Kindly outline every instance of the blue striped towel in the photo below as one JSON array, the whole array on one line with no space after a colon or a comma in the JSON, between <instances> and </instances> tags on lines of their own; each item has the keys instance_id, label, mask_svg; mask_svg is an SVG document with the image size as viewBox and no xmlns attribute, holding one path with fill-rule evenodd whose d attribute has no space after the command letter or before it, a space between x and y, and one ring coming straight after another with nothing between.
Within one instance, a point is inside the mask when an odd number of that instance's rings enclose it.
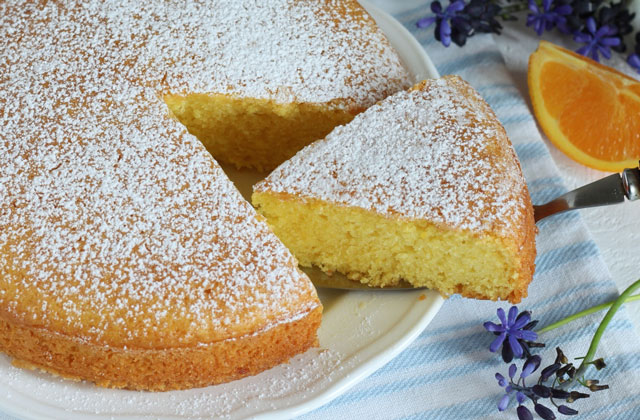
<instances>
[{"instance_id":1,"label":"blue striped towel","mask_svg":"<svg viewBox=\"0 0 640 420\"><path fill-rule=\"evenodd\" d=\"M495 312L498 307L509 308L507 303L483 302L454 297L447 300L432 322L413 344L388 364L330 403L302 417L306 419L516 419L514 400L506 412L500 413L496 405L504 393L494 376L497 371L506 376L508 367L498 355L487 351L494 336L485 331L481 324L488 319L497 322ZM376 2L389 10L406 9L393 15L422 43L441 75L458 74L476 88L497 113L515 147L534 203L542 203L566 191L555 165L539 133L530 109L513 82L498 48L491 35L473 36L464 48L444 48L433 38L433 29L419 30L414 23L429 12L429 1L416 2L420 7L406 7L408 3ZM593 240L576 212L556 216L538 223L536 273L528 294L518 308L532 310L534 319L540 319L542 326L584 309L615 298L618 292ZM605 358L607 366L602 372L588 371L594 378L600 378L612 389L594 393L590 398L575 402L572 406L580 412L579 419L640 419L640 366L637 362L640 354L640 344L634 328L623 308L609 325L596 356ZM589 346L590 340L603 314L592 315L542 335L539 339L548 346L540 352L544 367L555 359L555 347L560 345L569 358L584 356Z\"/></svg>"}]
</instances>

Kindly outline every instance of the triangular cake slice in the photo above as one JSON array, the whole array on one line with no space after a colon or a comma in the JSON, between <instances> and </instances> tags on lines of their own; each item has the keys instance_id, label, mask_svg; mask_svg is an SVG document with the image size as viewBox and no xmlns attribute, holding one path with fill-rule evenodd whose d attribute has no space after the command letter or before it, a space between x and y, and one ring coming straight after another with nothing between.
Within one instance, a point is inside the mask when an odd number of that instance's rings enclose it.
<instances>
[{"instance_id":1,"label":"triangular cake slice","mask_svg":"<svg viewBox=\"0 0 640 420\"><path fill-rule=\"evenodd\" d=\"M535 233L531 202L518 160L503 128L492 110L473 88L457 76L421 82L411 90L397 93L365 111L348 124L337 128L325 138L305 148L254 187L253 203L303 265L316 265L328 272L342 272L352 279L378 286L393 285L402 279L416 286L426 286L446 294L460 294L467 297L518 302L525 296L534 271Z\"/></svg>"}]
</instances>

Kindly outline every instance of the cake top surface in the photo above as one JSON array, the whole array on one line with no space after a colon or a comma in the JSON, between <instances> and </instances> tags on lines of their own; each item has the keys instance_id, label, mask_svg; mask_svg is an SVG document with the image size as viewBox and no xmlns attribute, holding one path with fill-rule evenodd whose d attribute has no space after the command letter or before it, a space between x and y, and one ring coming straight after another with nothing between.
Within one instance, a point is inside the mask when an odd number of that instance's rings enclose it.
<instances>
[{"instance_id":1,"label":"cake top surface","mask_svg":"<svg viewBox=\"0 0 640 420\"><path fill-rule=\"evenodd\" d=\"M325 138L308 146L278 168L256 186L254 190L297 195L303 199L318 199L343 205L358 207L392 217L427 220L443 226L477 232L492 231L505 236L512 229L525 209L522 193L526 188L517 158L503 128L488 105L468 84L457 77L450 76L435 80L428 80L410 91L402 91L373 106L346 125L338 127Z\"/></svg>"},{"instance_id":2,"label":"cake top surface","mask_svg":"<svg viewBox=\"0 0 640 420\"><path fill-rule=\"evenodd\" d=\"M182 23L178 28L167 28L171 34L153 40L153 49L179 48L193 39L197 39L190 53L195 56L170 66L165 80L172 90L181 91L183 86L189 91L206 90L259 98L273 98L282 102L333 102L337 104L364 108L389 95L408 86L410 77L402 65L397 54L366 12L353 0L304 1L294 0L217 0L204 5L175 8L166 19L170 22L176 20ZM131 22L131 32L136 33L137 22Z\"/></svg>"},{"instance_id":3,"label":"cake top surface","mask_svg":"<svg viewBox=\"0 0 640 420\"><path fill-rule=\"evenodd\" d=\"M236 337L300 316L319 304L311 282L298 270L296 261L238 192L201 144L170 117L159 94L163 80L176 89L208 89L216 85L199 72L217 58L207 56L206 38L219 29L204 17L221 11L223 2L185 3L149 2L135 8L126 2L106 1L47 2L0 2L0 237L0 314L24 323L95 342L136 347L172 347ZM227 2L230 8L242 2Z\"/></svg>"},{"instance_id":4,"label":"cake top surface","mask_svg":"<svg viewBox=\"0 0 640 420\"><path fill-rule=\"evenodd\" d=\"M39 66L50 67L56 64L55 56L67 47L81 56L101 61L101 72L116 71L121 61L130 61L136 77L143 77L146 84L162 91L175 93L212 92L287 102L333 103L338 106L367 107L389 94L407 87L410 78L397 54L366 12L353 0L302 1L296 0L209 0L186 2L155 0L134 3L128 2L92 0L74 2L10 2L0 7L5 14L2 19L4 39L14 41L14 47L3 51L13 63L34 48L41 49L37 54L48 57ZM83 34L75 43L39 43L39 39L55 33L67 36ZM31 44L21 35L32 35ZM85 63L95 69L94 62ZM37 28L43 32L30 33ZM16 25L21 19L25 25Z\"/></svg>"}]
</instances>

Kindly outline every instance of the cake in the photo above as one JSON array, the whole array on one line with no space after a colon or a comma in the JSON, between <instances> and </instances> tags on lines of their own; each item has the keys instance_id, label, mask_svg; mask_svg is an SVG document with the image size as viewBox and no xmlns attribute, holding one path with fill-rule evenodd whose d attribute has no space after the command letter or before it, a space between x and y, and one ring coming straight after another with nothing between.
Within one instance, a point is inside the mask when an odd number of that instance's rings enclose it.
<instances>
[{"instance_id":1,"label":"cake","mask_svg":"<svg viewBox=\"0 0 640 420\"><path fill-rule=\"evenodd\" d=\"M191 5L185 13L172 6L166 29L181 44L185 37L194 37L193 48L183 53L185 61L177 65L171 60L159 66L162 72L165 100L173 113L194 134L200 139L218 161L268 172L311 142L324 137L336 126L348 122L357 114L390 94L409 87L411 78L401 63L397 54L367 12L354 0L303 1L299 0L222 0L204 2L202 6ZM160 49L168 37L160 37L154 44ZM193 80L203 83L208 89L203 91ZM180 22L174 27L168 26L172 21Z\"/></svg>"},{"instance_id":2,"label":"cake","mask_svg":"<svg viewBox=\"0 0 640 420\"><path fill-rule=\"evenodd\" d=\"M42 369L64 377L87 380L103 386L156 391L204 386L233 380L268 369L317 344L322 307L311 282L299 269L296 260L242 197L204 146L171 116L163 99L171 94L209 94L222 84L244 83L216 77L216 53L209 44L224 27L216 27L215 19L228 8L236 10L240 2L139 2L81 1L0 2L0 235L0 350L10 356L18 366ZM256 15L279 6L299 4L271 1L268 8L258 1L250 2ZM265 97L270 85L260 88Z\"/></svg>"},{"instance_id":3,"label":"cake","mask_svg":"<svg viewBox=\"0 0 640 420\"><path fill-rule=\"evenodd\" d=\"M534 271L535 229L531 202L518 160L502 126L489 106L469 84L454 75L435 80L426 80L407 91L400 92L371 107L348 124L335 129L324 139L307 146L254 187L252 200L258 211L266 217L273 230L304 266L316 265L327 273L342 272L352 279L374 286L391 286L403 280L420 287L425 286L447 295L457 294L472 298L518 302L525 296Z\"/></svg>"}]
</instances>

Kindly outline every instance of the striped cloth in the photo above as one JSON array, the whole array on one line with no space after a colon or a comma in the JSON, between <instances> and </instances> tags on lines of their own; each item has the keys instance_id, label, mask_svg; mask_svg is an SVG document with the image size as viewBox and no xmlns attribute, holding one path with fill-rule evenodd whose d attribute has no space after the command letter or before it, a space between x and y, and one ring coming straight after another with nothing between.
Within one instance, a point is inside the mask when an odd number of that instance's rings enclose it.
<instances>
[{"instance_id":1,"label":"striped cloth","mask_svg":"<svg viewBox=\"0 0 640 420\"><path fill-rule=\"evenodd\" d=\"M495 313L498 307L509 308L507 303L482 302L456 297L447 300L432 322L413 344L388 364L338 398L301 418L306 419L516 419L514 400L506 412L500 413L496 405L504 393L494 376L497 371L507 376L508 365L504 364L498 355L487 350L494 337L481 326L487 320L498 322ZM513 82L499 50L491 36L481 35L471 38L464 48L444 48L433 38L433 29L419 30L414 23L429 12L428 0L395 2L382 0L374 2L393 14L422 44L441 74L458 74L476 88L497 113L515 147L534 203L542 203L566 191L529 108ZM536 272L527 297L519 306L520 310L529 309L542 326L579 311L617 297L617 289L578 213L572 212L541 221L538 225ZM588 375L610 385L611 389L595 393L589 398L569 405L578 410L580 419L640 419L640 366L637 362L640 354L640 342L623 306L609 326L595 356L604 357L608 365L603 371L589 370ZM538 353L543 357L543 367L554 362L556 346L560 346L569 358L584 356L603 313L592 315L542 335L539 340L546 343L547 348Z\"/></svg>"}]
</instances>

